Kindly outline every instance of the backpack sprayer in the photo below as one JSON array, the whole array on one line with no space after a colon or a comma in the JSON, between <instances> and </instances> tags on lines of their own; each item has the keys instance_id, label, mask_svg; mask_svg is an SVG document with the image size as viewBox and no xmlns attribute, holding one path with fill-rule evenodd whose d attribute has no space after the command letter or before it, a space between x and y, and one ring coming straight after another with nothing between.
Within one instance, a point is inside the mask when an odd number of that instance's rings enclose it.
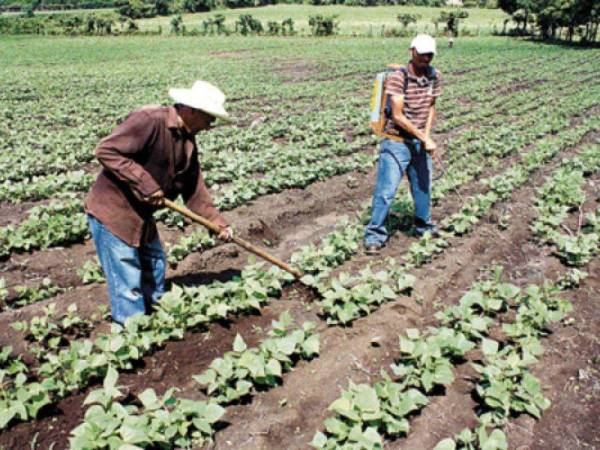
<instances>
[{"instance_id":1,"label":"backpack sprayer","mask_svg":"<svg viewBox=\"0 0 600 450\"><path fill-rule=\"evenodd\" d=\"M389 66L387 70L376 74L373 84L370 106L369 122L369 126L378 137L391 139L397 141L403 141L402 137L397 136L386 133L386 123L391 114L391 106L390 97L386 94L385 84L388 76L397 70L403 72L404 76L404 82L403 91L406 92L408 84L408 73L406 67ZM435 155L435 159L440 173L433 177L433 180L437 180L443 177L446 172L445 168L439 156ZM436 80L437 75L434 67L429 67L426 76L428 80L432 83Z\"/></svg>"},{"instance_id":2,"label":"backpack sprayer","mask_svg":"<svg viewBox=\"0 0 600 450\"><path fill-rule=\"evenodd\" d=\"M370 107L370 127L377 136L384 138L390 138L394 140L402 140L402 138L397 136L389 135L385 132L386 121L391 113L391 108L389 98L386 94L385 89L385 83L388 76L395 70L400 70L404 72L404 92L406 92L408 77L407 70L403 67L395 68L390 67L389 69L376 75L373 85ZM291 266L279 259L265 252L261 249L234 235L232 241L246 250L262 258L286 271L294 276L296 280L300 280L304 274L299 270ZM220 226L167 199L164 199L164 206L185 216L191 220L202 225L215 233L220 233ZM445 173L445 168L438 156L436 160L441 170L441 174L435 177L434 180L441 178ZM431 82L435 80L436 74L432 66L426 76Z\"/></svg>"}]
</instances>

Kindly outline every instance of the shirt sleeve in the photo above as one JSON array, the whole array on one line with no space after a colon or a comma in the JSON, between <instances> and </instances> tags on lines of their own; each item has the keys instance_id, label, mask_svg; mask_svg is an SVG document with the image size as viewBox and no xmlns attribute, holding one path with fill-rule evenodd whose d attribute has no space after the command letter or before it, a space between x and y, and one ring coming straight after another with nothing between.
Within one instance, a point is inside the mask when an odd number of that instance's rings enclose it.
<instances>
[{"instance_id":1,"label":"shirt sleeve","mask_svg":"<svg viewBox=\"0 0 600 450\"><path fill-rule=\"evenodd\" d=\"M397 70L391 74L387 77L385 86L386 88L386 93L389 95L397 95L404 96L404 74L401 70Z\"/></svg>"},{"instance_id":2,"label":"shirt sleeve","mask_svg":"<svg viewBox=\"0 0 600 450\"><path fill-rule=\"evenodd\" d=\"M157 124L147 113L136 111L127 117L125 121L115 128L112 134L102 140L96 149L96 157L105 169L112 173L120 180L125 182L143 196L147 197L159 190L160 186L146 170L134 160L135 155L140 155L157 136Z\"/></svg>"},{"instance_id":3,"label":"shirt sleeve","mask_svg":"<svg viewBox=\"0 0 600 450\"><path fill-rule=\"evenodd\" d=\"M185 175L184 184L181 193L185 203L195 213L223 227L228 226L226 219L222 216L213 203L212 197L206 186L200 167L198 159L197 150L192 153L192 162L188 170Z\"/></svg>"},{"instance_id":4,"label":"shirt sleeve","mask_svg":"<svg viewBox=\"0 0 600 450\"><path fill-rule=\"evenodd\" d=\"M433 84L432 97L435 98L439 97L441 95L442 91L443 84L442 77L440 72L436 70L436 77Z\"/></svg>"}]
</instances>

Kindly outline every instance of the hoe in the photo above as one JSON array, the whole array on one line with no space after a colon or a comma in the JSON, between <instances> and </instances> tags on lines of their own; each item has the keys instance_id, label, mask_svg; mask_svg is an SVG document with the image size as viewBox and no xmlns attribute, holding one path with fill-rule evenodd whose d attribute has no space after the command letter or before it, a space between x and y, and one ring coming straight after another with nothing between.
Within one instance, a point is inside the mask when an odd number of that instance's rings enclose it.
<instances>
[{"instance_id":1,"label":"hoe","mask_svg":"<svg viewBox=\"0 0 600 450\"><path fill-rule=\"evenodd\" d=\"M294 276L298 281L303 275L303 273L297 269L292 267L279 259L265 252L259 248L244 240L235 236L231 239L237 245L258 256L288 272ZM185 216L191 220L202 225L211 231L218 234L221 230L219 226L212 222L194 213L188 209L173 202L167 199L164 200L164 205L170 209L175 211Z\"/></svg>"}]
</instances>

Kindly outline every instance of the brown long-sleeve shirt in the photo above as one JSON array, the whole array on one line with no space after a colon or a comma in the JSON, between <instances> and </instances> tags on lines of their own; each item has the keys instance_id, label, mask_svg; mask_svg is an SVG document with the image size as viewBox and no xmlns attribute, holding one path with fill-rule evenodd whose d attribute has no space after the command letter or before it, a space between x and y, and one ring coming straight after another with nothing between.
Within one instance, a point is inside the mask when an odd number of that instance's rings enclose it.
<instances>
[{"instance_id":1,"label":"brown long-sleeve shirt","mask_svg":"<svg viewBox=\"0 0 600 450\"><path fill-rule=\"evenodd\" d=\"M103 168L86 199L85 210L97 219L112 233L131 246L139 247L141 242L152 239L156 234L156 225L152 215L156 208L140 200L139 197L146 197L162 189L167 198L174 199L180 193L188 207L196 213L224 227L228 223L213 205L212 199L207 189L199 166L198 153L194 137L188 134L179 124L175 107L147 106L132 113L107 137L102 140L96 149L96 155Z\"/></svg>"}]
</instances>

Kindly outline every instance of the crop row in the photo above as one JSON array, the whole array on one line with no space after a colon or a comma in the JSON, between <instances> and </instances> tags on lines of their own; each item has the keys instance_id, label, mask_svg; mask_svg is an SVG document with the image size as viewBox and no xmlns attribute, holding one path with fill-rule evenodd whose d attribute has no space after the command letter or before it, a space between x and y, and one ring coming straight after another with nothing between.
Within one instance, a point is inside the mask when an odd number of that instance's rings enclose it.
<instances>
[{"instance_id":1,"label":"crop row","mask_svg":"<svg viewBox=\"0 0 600 450\"><path fill-rule=\"evenodd\" d=\"M545 109L546 105L554 105L556 101L551 95L523 102L522 106L528 110L533 105L541 107L533 114L528 114L507 125L503 116L497 116L478 129L466 131L457 138L449 142L446 147L448 158L451 163L456 162L460 165L457 170L449 171L443 179L437 181L434 187L433 197L435 202L437 197L455 189L457 185L462 184L481 174L484 170L495 168L494 164L483 160L493 155L500 156L510 154L532 142L549 132L556 132L568 126L571 116L580 114L595 103L590 100L590 96L577 95L577 91L565 92L566 99L558 110L553 108ZM515 98L522 97L518 94Z\"/></svg>"},{"instance_id":2,"label":"crop row","mask_svg":"<svg viewBox=\"0 0 600 450\"><path fill-rule=\"evenodd\" d=\"M324 140L319 136L326 135L334 129L331 127L339 127L339 112L346 112L345 117L342 121L347 126L352 124L351 119L360 116L358 109L363 103L353 105L350 112L338 107L336 120L324 121L328 117L332 117L329 111L323 112L318 112L315 119L307 121L305 116L299 123L305 126L296 130L296 126L288 121L284 123L271 125L254 130L241 136L233 136L238 143L242 141L245 147L256 148L264 151L265 146L270 147L259 138L257 142L256 132L273 137L280 136L280 129L294 141L296 135L302 140L306 141L307 137L315 136L319 140ZM35 179L29 179L25 182L8 184L4 182L4 188L0 189L3 193L3 197L17 200L33 195L45 197L52 195L57 187L62 191L74 186L85 190L91 182L91 176L77 171L59 175L55 181L52 177L39 177ZM206 143L206 154L203 163L208 167L212 167L211 155L226 154L230 152L214 152L211 143L216 145L216 150L228 147L227 138L217 131L213 137L208 139ZM227 156L223 161L224 167L231 164L232 159ZM451 102L446 109L450 109L457 103ZM239 164L239 155L234 155ZM210 182L210 172L206 175ZM253 162L258 158L251 158ZM305 128L308 124L309 128Z\"/></svg>"},{"instance_id":3,"label":"crop row","mask_svg":"<svg viewBox=\"0 0 600 450\"><path fill-rule=\"evenodd\" d=\"M15 230L11 226L0 229L0 255L6 256L12 251L26 251L33 248L40 248L80 241L88 234L83 213L73 213L77 207L76 201L72 200L66 205L60 203L38 208L26 223ZM250 180L240 180L225 188L216 198L217 205L224 209L232 208L257 196L291 187L302 187L315 180L326 178L334 174L363 167L367 164L355 161L349 163L339 162L339 166L321 161L309 167L291 166L281 172L258 179ZM577 102L578 98L572 98L570 105L561 109L561 116L567 116L578 108L581 110L582 105ZM169 223L182 219L167 212L162 212L163 219ZM455 171L462 177L474 177L475 173L470 174L465 170ZM465 152L453 152L456 147L460 148L462 143L460 141L450 146L451 154ZM455 188L449 176L443 183L448 185L447 189ZM505 138L496 140L504 147L502 151L508 151ZM482 166L477 164L468 164L471 172ZM539 136L544 130L534 131L530 139ZM489 147L489 140L479 139L480 143ZM509 127L504 131L504 135L510 134L514 127ZM62 217L61 210L68 209L68 217ZM554 121L546 120L547 127L551 127ZM522 142L512 140L513 148ZM46 235L43 230L56 230ZM359 154L354 158L362 158ZM593 99L593 95L586 98ZM470 143L469 147L476 144Z\"/></svg>"},{"instance_id":4,"label":"crop row","mask_svg":"<svg viewBox=\"0 0 600 450\"><path fill-rule=\"evenodd\" d=\"M306 164L321 160L326 156L331 157L339 157L351 155L368 142L364 139L348 145L344 136L334 128L327 127L323 129L312 139L307 139L292 145L272 144L264 144L259 157L244 151L227 151L213 152L203 151L201 165L205 170L204 174L205 180L208 185L220 184L272 170L276 170L293 165ZM40 200L63 195L67 193L85 191L90 188L96 177L94 173L87 173L82 170L76 170L63 173L29 177L18 181L7 180L0 184L0 201L8 201L14 203L19 203L25 200Z\"/></svg>"},{"instance_id":5,"label":"crop row","mask_svg":"<svg viewBox=\"0 0 600 450\"><path fill-rule=\"evenodd\" d=\"M491 145L493 142L497 142L501 143L503 139L498 139L495 141L490 141L490 139L484 134L480 135L483 142L484 141ZM560 111L565 111L569 113L574 112L571 108L561 108ZM463 171L459 170L454 170L450 173L460 173ZM479 150L480 149L480 145L475 147ZM479 167L481 165L474 165L475 167ZM455 158L451 158L454 159L459 159L458 156ZM504 156L508 153L504 152ZM578 101L578 98L573 100ZM537 118L533 117L534 121ZM473 155L477 152L472 152ZM517 128L516 127L515 131L519 129ZM541 133L537 133L536 136L539 134ZM499 137L502 138L502 135ZM509 133L504 133L507 134Z\"/></svg>"},{"instance_id":6,"label":"crop row","mask_svg":"<svg viewBox=\"0 0 600 450\"><path fill-rule=\"evenodd\" d=\"M588 104L579 102L585 98L581 96L569 101L570 107L558 108L554 114L559 116L549 116L541 122L545 124L534 131L529 127L541 121L534 115L524 117L513 124L501 126L504 119L500 118L487 124L488 129L498 125L495 132L494 139L490 140L490 132L466 133L454 139L448 143L448 153L451 157L451 161L460 161L466 167L454 170L448 175L450 182L443 180L439 181L448 186L440 188L437 184L433 199L438 199L442 192L448 192L456 186L456 174L460 174L463 182L474 178L482 168L483 164L473 164L471 159L466 165L463 158L466 153L473 157L475 149L483 151L482 156L488 156L493 153L506 155L519 149L548 132L555 132L569 115L580 111ZM193 239L192 235L183 237L180 243L174 245L169 253L169 258L174 265L197 247L206 248L208 236L201 232L195 232L194 236L198 233L198 239ZM530 108L534 105L544 106L551 103L556 105L557 99L552 96L540 99L519 93L512 98L521 100L512 104L513 108L520 104ZM169 223L173 223L177 220L177 216L161 211L161 219ZM523 134L523 130L530 130L528 135L517 139L516 130ZM572 92L568 90L562 94L566 97Z\"/></svg>"},{"instance_id":7,"label":"crop row","mask_svg":"<svg viewBox=\"0 0 600 450\"><path fill-rule=\"evenodd\" d=\"M378 305L387 298L397 297L399 287L411 287L415 280L406 271L427 263L440 254L449 246L448 239L452 236L468 233L479 220L495 203L507 199L513 191L521 186L529 179L529 175L551 159L562 150L576 143L588 132L597 128L600 123L600 117L594 117L578 127L541 142L539 146L525 154L522 161L514 165L503 173L482 181L490 186L489 192L479 194L468 200L458 213L452 215L443 221L444 232L442 237L436 238L428 234L410 246L407 253L402 257L405 261L402 266L395 265L396 276L392 277L393 282L381 283L367 271L366 276L350 277L343 273L336 278L323 283L320 279L306 278L305 282L314 286L325 298L319 301L321 313L329 323L338 323L347 324L361 316L368 314L374 305ZM406 205L409 201L405 194L402 202Z\"/></svg>"},{"instance_id":8,"label":"crop row","mask_svg":"<svg viewBox=\"0 0 600 450\"><path fill-rule=\"evenodd\" d=\"M4 428L13 419L25 420L36 417L42 407L55 402L77 389L83 388L95 380L105 376L109 367L114 367L120 370L131 370L135 361L161 347L165 341L182 338L186 331L196 329L204 324L260 309L269 299L281 295L282 281L290 278L276 269L265 271L249 265L237 279L225 283L217 282L191 289L176 286L161 298L152 315L137 317L126 324L125 328L114 324L111 334L100 335L94 342L87 340L70 340L66 347L53 351L46 346L46 352L37 353L42 359L34 374L25 366L18 372L5 372L0 396L1 416L0 427ZM323 239L322 248L328 249L321 257L332 263L332 252L337 256L333 261L343 262L357 249L354 240L345 237L346 230L342 228ZM38 318L35 323L29 323L28 333L38 329Z\"/></svg>"},{"instance_id":9,"label":"crop row","mask_svg":"<svg viewBox=\"0 0 600 450\"><path fill-rule=\"evenodd\" d=\"M240 156L246 154L248 149L277 154L281 152L281 148L268 143L264 138L272 138L286 137L293 142L298 138L307 146L328 144L332 143L330 135L340 125L340 119L347 126L352 124L351 120L359 115L357 110L363 103L353 105L350 111L346 108L339 111L336 120L326 120L331 117L330 111L318 111L312 118L304 116L302 121L297 121L301 128L290 122L293 118L280 119L268 124L251 130L233 138L237 143L243 143L242 150L235 150L236 146L229 145L228 139L233 139L218 132L214 138L209 138L203 146L203 166L207 169L220 168L219 172L214 174L214 180L210 172L206 175L208 183L219 182L224 175L227 179L228 169L233 161L237 162L236 169L240 166ZM46 198L57 192L87 189L93 180L92 176L79 171L74 171L47 176L27 178L20 182L9 183L8 179L0 186L0 199L15 201L38 198ZM244 172L252 171L256 168L261 166L261 161L271 159L266 155L264 159L248 158L241 165ZM343 119L339 117L339 112L346 113ZM233 148L233 151L220 151L225 148ZM450 102L448 109L453 107L456 103ZM298 153L291 153L290 157L297 157ZM248 168L243 168L246 162L250 164ZM286 161L285 153L280 160ZM334 106L339 110L339 105ZM60 158L64 163L64 158Z\"/></svg>"},{"instance_id":10,"label":"crop row","mask_svg":"<svg viewBox=\"0 0 600 450\"><path fill-rule=\"evenodd\" d=\"M286 276L276 271L263 272L247 267L239 280L199 287L195 289L183 289L176 287L162 298L155 313L130 322L124 330L114 325L114 334L101 336L93 343L89 341L71 341L68 348L55 352L44 353L45 360L38 369L35 378L41 379L41 383L32 380L27 383L27 375L21 374L5 384L2 394L5 409L9 412L1 425L5 426L14 418L25 420L36 416L40 408L61 398L74 389L81 388L93 380L104 375L110 365L120 368L131 368L131 362L152 351L168 339L182 338L184 332L203 323L246 311L260 308L269 297L276 296L281 292L280 278ZM361 232L360 223L351 227L345 226L325 239L318 248L313 248L303 256L306 262L304 268L336 267L357 250ZM298 264L299 258L292 258Z\"/></svg>"},{"instance_id":11,"label":"crop row","mask_svg":"<svg viewBox=\"0 0 600 450\"><path fill-rule=\"evenodd\" d=\"M447 132L454 128L481 121L500 115L517 116L520 112L518 103L515 104L515 92L510 92L511 85L518 86L518 82L522 80L521 74L515 73L512 78L502 81L500 87L494 80L487 85L481 87L479 91L472 93L467 99L469 103L463 106L458 105L455 109L448 111L445 106L442 110L445 120L438 128L438 132ZM595 70L593 64L584 64L576 64L565 72L563 67L562 74L559 67L545 67L534 73L529 73L526 79L528 84L532 84L526 89L516 91L524 94L524 98L532 99L541 94L548 93L548 86L561 81L566 76L580 77L592 80ZM499 90L508 83L509 92L505 95ZM472 114L474 108L476 113Z\"/></svg>"},{"instance_id":12,"label":"crop row","mask_svg":"<svg viewBox=\"0 0 600 450\"><path fill-rule=\"evenodd\" d=\"M242 396L247 395L253 384L246 382L241 382L234 376L236 370L233 362L226 363L227 359L227 354L225 359L218 358L207 372L197 379L203 385L208 385L209 393L214 392L220 393L217 398L227 402L238 399ZM381 298L393 299L399 294L389 290L386 295L386 284L380 284L373 290L373 283L387 280L387 274L375 275L367 270L361 274L359 283L354 285L355 291L364 298L375 293L380 294ZM406 409L404 416L423 404L422 399L415 390L411 390L409 401L400 400ZM305 258L306 263L303 270L311 270L316 273L328 273L327 266L317 260L316 263L309 258ZM338 298L340 293L343 289L342 284L345 276L341 275L342 283L337 283L334 279L334 287L331 292L333 295L324 295L326 301ZM431 390L435 384L436 374L427 373L422 376ZM238 353L246 350L243 343L236 339L234 346L234 356L241 357ZM408 424L405 419L392 425L398 430L407 430ZM395 386L386 386L388 393L397 395L398 391ZM434 366L441 372L436 375L443 379L444 367ZM447 343L451 340L447 334L442 334L442 340ZM372 430L365 436L361 436L361 439L373 438ZM460 346L463 341L463 337L459 335L456 346ZM249 370L244 364L241 369L246 376ZM364 399L364 392L357 392L358 397ZM396 403L394 407L398 407L400 403ZM409 402L415 403L410 406ZM358 436L355 431L354 437ZM304 281L309 281L306 277ZM347 430L347 434L352 433ZM261 365L257 367L265 367Z\"/></svg>"},{"instance_id":13,"label":"crop row","mask_svg":"<svg viewBox=\"0 0 600 450\"><path fill-rule=\"evenodd\" d=\"M586 178L600 170L600 148L597 141L581 149L576 156L563 162L561 166L549 176L545 184L539 189L535 205L537 216L530 226L534 234L541 242L555 246L557 255L566 265L577 266L586 265L598 251L598 245L600 241L600 211L592 212L587 215L587 224L583 224L583 215L579 214L577 231L573 231L562 224L572 209L579 211L586 198L584 187Z\"/></svg>"},{"instance_id":14,"label":"crop row","mask_svg":"<svg viewBox=\"0 0 600 450\"><path fill-rule=\"evenodd\" d=\"M475 369L483 375L475 390L485 402L486 410L480 417L485 426L498 426L504 424L511 412L527 412L537 417L549 403L542 396L539 381L525 369L542 353L539 337L545 333L551 323L562 319L570 309L570 304L558 297L558 289L552 286L529 286L523 290L514 285L499 281L499 271L496 279L475 284L460 300L458 304L436 314L440 325L421 332L416 329L408 329L405 336L400 336L399 355L389 372L382 370L382 379L372 386L351 384L328 408L335 414L324 422L325 432L317 432L311 444L316 449L382 449L384 436L389 439L409 433L409 417L427 405L428 397L436 387L448 387L454 380L453 368L468 358L468 353L480 345L488 364L474 364ZM515 323L503 325L511 343L502 344L487 337L499 314L508 314L509 310L518 311ZM483 447L493 449L504 447Z\"/></svg>"},{"instance_id":15,"label":"crop row","mask_svg":"<svg viewBox=\"0 0 600 450\"><path fill-rule=\"evenodd\" d=\"M509 198L513 191L525 184L529 179L530 175L565 149L577 143L588 133L597 129L600 124L600 116L594 116L587 120L577 127L563 132L557 135L540 141L535 148L524 155L521 160L503 173L484 180L491 190L487 192L478 194L467 201L458 212L443 220L443 229L451 235L461 235L469 232L472 228L495 203ZM447 236L436 238L427 235L420 241L411 245L407 262L418 266L431 260L435 255L439 255L447 245Z\"/></svg>"},{"instance_id":16,"label":"crop row","mask_svg":"<svg viewBox=\"0 0 600 450\"><path fill-rule=\"evenodd\" d=\"M27 219L16 227L10 225L0 228L0 257L5 257L16 251L21 252L36 249L41 249L83 241L89 233L82 203L78 198L69 200L54 202L48 205L31 208ZM335 175L357 170L364 170L372 165L372 157L362 154L356 154L347 159L336 159L321 161L305 166L291 166L259 179L240 179L216 194L214 202L217 207L223 210L231 209L259 196L291 188L300 188L316 181L326 179ZM181 219L178 215L176 221Z\"/></svg>"},{"instance_id":17,"label":"crop row","mask_svg":"<svg viewBox=\"0 0 600 450\"><path fill-rule=\"evenodd\" d=\"M594 106L600 93L597 88L589 96L579 92L570 92L568 96L560 100L560 108L550 107L556 104L556 100L550 95L533 100L534 104L540 104L541 108L535 112L522 117L509 124L503 123L505 119L500 116L496 119L489 122L489 126L466 132L448 144L447 149L448 158L450 162L456 161L458 165L455 170L447 171L446 176L434 184L433 201L439 196L456 189L456 187L476 178L486 170L496 168L487 160L491 156L499 156L508 155L533 143L546 134L558 132L569 127L573 116L581 115L588 109Z\"/></svg>"},{"instance_id":18,"label":"crop row","mask_svg":"<svg viewBox=\"0 0 600 450\"><path fill-rule=\"evenodd\" d=\"M511 416L525 412L539 418L541 411L549 406L549 401L543 397L538 380L529 373L528 366L536 362L541 350L538 337L548 332L549 321L560 320L571 307L568 302L556 303L558 309L553 311L545 306L529 302L526 308L518 308L515 323L503 325L503 332L512 341L501 349L494 345L484 348L485 364L473 364L480 376L476 385L477 397L480 402L479 425L474 429L466 429L453 438L446 438L436 446L434 450L477 449L507 449L506 437L499 428L488 434L487 429L505 425ZM537 215L531 225L531 230L540 240L540 244L554 243L558 248L561 236L573 237L569 233L561 235L559 230L569 211L581 205L585 199L583 188L585 178L600 170L597 143L583 147L575 157L561 161L561 166L548 176L544 185L537 189L538 196L535 200ZM575 245L571 254L559 250L558 255L565 264L580 266L590 262L597 249L597 241L591 254ZM576 287L587 274L576 269L567 273L557 284L563 288ZM600 234L597 213L588 216L590 232L579 230L577 236ZM451 315L466 318L469 314L458 309Z\"/></svg>"},{"instance_id":19,"label":"crop row","mask_svg":"<svg viewBox=\"0 0 600 450\"><path fill-rule=\"evenodd\" d=\"M388 379L385 386L374 390L380 392L385 390L385 398L390 400L394 405L389 406L387 419L391 422L389 426L396 432L403 430L408 431L408 422L403 417L426 403L426 398L413 389L404 397L398 395L400 387L395 385ZM214 367L198 379L202 385L212 386L213 391L218 391L222 401L229 401L238 399L242 395L246 395L251 386L250 384L232 385L231 378L232 371L230 365L223 366L223 359L218 358L213 365ZM424 354L430 356L437 352L421 348L420 351L415 351L415 355L404 355L402 367L398 366L394 367L394 375L398 376L401 372L403 377L409 377L408 373L420 380L427 391L431 390L437 382L442 383L448 376L447 365L439 361L432 362L429 367L424 363L421 369L407 372L406 365L413 361L419 361ZM525 305L530 308L529 316L523 307L519 307L519 312L516 323L510 336L522 336L525 325L533 310L538 316L537 321L544 329L544 321L551 317L555 320L557 315L565 312L559 308L555 311L550 309L547 316L540 315L540 306L539 297L534 297L536 291L532 288L527 291L529 296L521 302L516 303L520 305ZM358 283L354 284L354 291L364 298L372 297L374 293L379 294L381 300L394 298L399 294L391 290L384 284L378 284L375 290L371 287L378 282L387 281L388 275L384 273L374 274L368 270L364 270L359 279ZM533 399L537 401L539 408L543 408L546 403L540 396L539 384L524 368L521 375L525 380L525 387L519 389L516 395L526 399L510 406L515 410L523 409L523 405L529 405L528 400ZM434 345L444 342L447 347L463 349L463 353L457 355L462 357L467 350L464 335L450 336L445 332L441 332L439 336L431 340L420 342ZM362 434L348 427L344 430L339 423L329 423L339 433L345 434L363 445L368 441L372 444L377 441L372 429ZM513 357L506 346L503 351L499 352L497 343L486 339L483 344L487 358L495 351L499 356L493 363L501 366L507 353L511 361ZM467 315L471 322L462 324L474 333L480 335L483 330L487 330L488 323L483 319L476 320L472 310ZM325 302L333 300L348 293L343 287L344 280L346 276L342 274L340 278L343 282L333 281L334 288L327 294L323 295ZM484 304L472 296L468 303L465 298L461 303L461 312ZM327 267L316 265L308 260L304 270L312 270L317 273L327 272ZM355 397L363 402L369 393L359 387L350 387L356 388ZM486 396L486 378L478 388L483 398L493 397L493 394ZM536 414L535 403L534 406L525 406L531 414ZM477 435L479 439L488 439L484 433L481 429ZM499 307L494 302L490 302L486 305L492 309ZM404 381L402 386L413 385L417 381ZM487 373L488 368L483 366L477 366L482 372ZM503 286L501 291L510 293L510 287ZM221 377L219 370L224 372L225 381L218 381ZM373 426L374 416L369 416L369 425ZM316 441L322 441L325 436L317 436ZM407 346L414 345L418 348L418 344L407 342ZM236 347L240 342L234 345L234 352L240 352ZM490 436L498 437L498 432L493 432ZM338 442L330 448L340 448ZM417 340L419 336L413 334L412 339ZM394 418L394 413L399 414L400 418ZM457 356L454 351L450 351L453 357ZM545 299L550 304L552 299ZM368 304L366 312L370 312ZM307 276L304 281L309 281ZM493 389L489 391L496 393Z\"/></svg>"},{"instance_id":20,"label":"crop row","mask_svg":"<svg viewBox=\"0 0 600 450\"><path fill-rule=\"evenodd\" d=\"M68 128L60 133L53 132L47 136L36 134L35 141L29 144L21 139L29 134L27 130L15 130L13 135L21 138L13 142L10 138L5 141L12 151L3 153L3 166L11 169L2 173L2 180L11 180L16 181L23 177L77 168L83 163L91 161L93 156L89 151L95 144L100 136L105 134L109 131L108 127L92 131L87 124L77 122L77 129ZM244 149L260 150L270 145L263 138L289 137L292 142L295 135L306 136L318 135L319 124L327 120L338 120L337 124L353 127L357 125L366 126L361 114L345 114L346 104L364 108L364 99L350 96L340 104L325 106L323 111L312 114L304 114L300 116L287 114L247 131L241 130L232 134L230 128L213 131L214 136L207 136L205 149L211 154L213 148L217 150L239 148ZM295 88L288 88L283 98L292 98L291 106L300 106L295 98L295 92L301 92L308 95L308 105L314 105L314 99L319 95L339 94L340 88L347 92L365 92L365 98L368 88L361 79L360 83L352 82L307 83ZM446 102L448 111L455 107L455 102L447 100L457 98L468 92L473 93L478 91L478 85L482 85L481 92L493 93L493 87L503 83L494 74L498 71L490 65L485 71L474 75L483 77L483 82L475 80L467 80L457 89L449 87ZM570 56L543 66L547 70L557 70L579 59ZM60 125L61 121L73 122L73 118L66 112L56 114L52 125ZM88 123L105 123L105 118L88 119ZM102 108L97 105L89 109L90 113L102 112ZM513 82L515 76L521 71L509 72L508 81ZM24 118L36 113L28 108ZM519 68L518 61L505 67ZM268 85L261 79L261 91ZM48 115L50 111L46 108L40 115ZM111 95L117 95L119 89L111 90ZM451 78L452 62L449 61L449 73ZM31 148L41 149L41 152L32 152ZM13 117L19 116L19 112L12 112ZM365 73L371 73L373 69L365 69ZM55 104L51 111L61 106ZM25 127L28 122L18 122ZM281 103L281 96L275 100Z\"/></svg>"},{"instance_id":21,"label":"crop row","mask_svg":"<svg viewBox=\"0 0 600 450\"><path fill-rule=\"evenodd\" d=\"M275 386L286 372L301 358L310 359L319 353L319 335L314 333L315 324L307 322L299 328L294 326L293 318L286 312L281 315L278 321L274 321L266 339L257 348L249 348L240 335L236 336L232 351L213 361L209 369L194 378L207 395L208 403L173 397L174 389L169 389L161 401L152 389L144 391L137 397L144 407L140 412L135 406L118 403L123 394L115 388L118 372L112 368L108 369L103 388L91 392L83 403L93 405L86 411L83 423L71 431L70 450L88 450L110 448L123 448L128 445L138 448L161 444L161 448L187 448L192 445L200 446L211 438L214 433L214 425L224 414L223 406L249 396L255 387L263 389ZM109 421L113 426L101 426Z\"/></svg>"},{"instance_id":22,"label":"crop row","mask_svg":"<svg viewBox=\"0 0 600 450\"><path fill-rule=\"evenodd\" d=\"M117 333L114 344L110 336L104 336L98 339L95 345L99 346L101 351L93 355L93 343L71 343L71 349L62 350L58 355L49 354L49 361L41 366L38 373L42 378L43 385L60 398L73 389L86 385L89 381L105 373L107 365L113 363L118 367L124 368L131 367L129 361L149 352L152 348L168 339L181 337L184 330L204 322L211 317L224 317L237 310L221 302L213 305L204 305L211 313L196 312L199 305L194 306L194 301L183 302L181 296L184 291L168 294L159 304L157 313L152 316L140 318L144 332L140 334L137 323L130 325L132 329L125 333L135 345L129 344L122 334ZM330 240L330 247L325 246L324 258L330 260L338 255L344 260L357 248L358 240L355 232L351 243L340 239L339 235ZM265 302L271 289L280 289L280 282L267 272L257 276L261 281L243 287L242 298L247 300L247 288L252 292L256 289L264 294L258 294L258 298ZM230 282L233 296L241 286L246 284L243 277L239 282ZM219 284L210 288L219 292L219 300L227 294ZM35 393L43 390L42 385L35 383L29 391ZM246 307L259 308L262 302L254 299ZM77 370L73 370L73 362L78 359ZM194 295L199 295L205 287L200 287ZM61 374L57 380L51 377L56 374ZM176 312L178 314L168 314L164 310ZM27 416L18 415L24 421ZM83 362L87 359L81 356L87 356L88 363ZM49 395L45 400L50 401ZM102 353L103 348L107 354ZM245 309L241 307L238 311ZM48 378L43 377L50 374Z\"/></svg>"}]
</instances>

